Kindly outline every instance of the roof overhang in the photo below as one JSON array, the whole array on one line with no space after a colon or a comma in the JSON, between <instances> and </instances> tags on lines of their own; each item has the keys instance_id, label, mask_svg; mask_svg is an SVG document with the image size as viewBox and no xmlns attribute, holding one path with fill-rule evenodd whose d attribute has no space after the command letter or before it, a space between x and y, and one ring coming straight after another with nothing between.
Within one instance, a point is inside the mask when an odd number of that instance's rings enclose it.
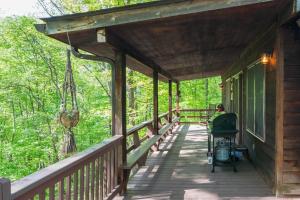
<instances>
[{"instance_id":1,"label":"roof overhang","mask_svg":"<svg viewBox=\"0 0 300 200\"><path fill-rule=\"evenodd\" d=\"M277 15L285 8L284 4L291 3L291 0L169 0L160 1L83 13L41 19L46 23L44 25L37 25L37 29L49 36L68 44L68 35L73 46L93 54L114 59L115 48L124 51L127 55L127 66L145 74L151 76L154 69L160 73L160 80L184 80L219 75L237 59L245 47L262 31L274 23Z\"/></svg>"}]
</instances>

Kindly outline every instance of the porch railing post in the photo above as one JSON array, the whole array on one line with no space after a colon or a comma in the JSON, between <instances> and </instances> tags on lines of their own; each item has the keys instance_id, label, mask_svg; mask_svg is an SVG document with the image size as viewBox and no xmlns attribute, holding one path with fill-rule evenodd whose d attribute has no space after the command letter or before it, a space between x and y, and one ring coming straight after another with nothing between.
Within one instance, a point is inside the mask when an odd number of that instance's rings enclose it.
<instances>
[{"instance_id":1,"label":"porch railing post","mask_svg":"<svg viewBox=\"0 0 300 200\"><path fill-rule=\"evenodd\" d=\"M126 56L123 52L116 50L115 53L115 63L112 69L112 113L112 127L113 135L123 135L122 146L122 162L125 163L127 162L127 147L126 142L127 138L126 123ZM129 175L125 173L121 170L119 171L124 173L120 174L120 183L126 191L126 185L127 179Z\"/></svg>"},{"instance_id":2,"label":"porch railing post","mask_svg":"<svg viewBox=\"0 0 300 200\"><path fill-rule=\"evenodd\" d=\"M158 72L155 70L153 70L153 129L154 135L158 134Z\"/></svg>"},{"instance_id":3,"label":"porch railing post","mask_svg":"<svg viewBox=\"0 0 300 200\"><path fill-rule=\"evenodd\" d=\"M180 117L180 109L179 105L180 99L180 84L178 81L176 84L176 109L177 117Z\"/></svg>"},{"instance_id":4,"label":"porch railing post","mask_svg":"<svg viewBox=\"0 0 300 200\"><path fill-rule=\"evenodd\" d=\"M172 80L169 80L169 107L168 122L171 123L172 123Z\"/></svg>"},{"instance_id":5,"label":"porch railing post","mask_svg":"<svg viewBox=\"0 0 300 200\"><path fill-rule=\"evenodd\" d=\"M11 200L11 184L9 179L1 178L0 181L0 200Z\"/></svg>"}]
</instances>

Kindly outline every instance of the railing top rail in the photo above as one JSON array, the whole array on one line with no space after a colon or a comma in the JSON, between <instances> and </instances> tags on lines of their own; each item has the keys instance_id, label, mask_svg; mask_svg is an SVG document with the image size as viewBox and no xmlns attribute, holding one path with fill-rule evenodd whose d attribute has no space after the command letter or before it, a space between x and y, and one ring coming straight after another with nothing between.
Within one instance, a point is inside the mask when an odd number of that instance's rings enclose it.
<instances>
[{"instance_id":1,"label":"railing top rail","mask_svg":"<svg viewBox=\"0 0 300 200\"><path fill-rule=\"evenodd\" d=\"M151 124L152 124L153 120L150 120L143 122L135 126L134 126L131 128L127 130L127 135L130 135L135 132L142 129L143 128Z\"/></svg>"},{"instance_id":2,"label":"railing top rail","mask_svg":"<svg viewBox=\"0 0 300 200\"><path fill-rule=\"evenodd\" d=\"M167 112L165 113L164 113L158 116L158 118L162 118L166 116L168 116L169 113Z\"/></svg>"},{"instance_id":3,"label":"railing top rail","mask_svg":"<svg viewBox=\"0 0 300 200\"><path fill-rule=\"evenodd\" d=\"M82 152L76 154L72 156L47 167L32 174L12 183L12 199L18 198L29 191L34 190L41 186L47 183L55 183L54 180L58 179L62 174L66 174L71 173L73 169L79 168L82 163L92 158L100 153L104 153L108 150L116 145L121 143L123 136L117 135L105 140L99 144L96 145Z\"/></svg>"},{"instance_id":4,"label":"railing top rail","mask_svg":"<svg viewBox=\"0 0 300 200\"><path fill-rule=\"evenodd\" d=\"M214 111L217 109L180 109L181 112L195 112L208 111Z\"/></svg>"},{"instance_id":5,"label":"railing top rail","mask_svg":"<svg viewBox=\"0 0 300 200\"><path fill-rule=\"evenodd\" d=\"M127 130L127 134L128 136L134 133L135 132L140 130L153 123L153 120L147 120L149 121L145 121L128 129ZM165 113L164 113L158 116L158 118L162 118L166 116L168 116L169 113L167 112ZM172 110L175 111L177 110Z\"/></svg>"}]
</instances>

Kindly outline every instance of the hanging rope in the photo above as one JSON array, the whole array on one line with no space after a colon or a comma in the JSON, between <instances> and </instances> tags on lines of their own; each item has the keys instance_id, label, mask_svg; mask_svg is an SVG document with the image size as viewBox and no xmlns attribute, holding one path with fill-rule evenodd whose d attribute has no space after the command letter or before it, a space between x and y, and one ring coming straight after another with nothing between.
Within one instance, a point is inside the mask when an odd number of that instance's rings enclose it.
<instances>
[{"instance_id":1,"label":"hanging rope","mask_svg":"<svg viewBox=\"0 0 300 200\"><path fill-rule=\"evenodd\" d=\"M69 49L67 49L67 61L63 87L62 99L59 117L60 122L66 129L63 148L62 147L62 152L65 154L71 153L76 151L76 144L74 134L72 130L72 128L76 126L78 124L79 120L79 114L77 101L76 94L76 88L73 76L70 55L71 54ZM68 108L67 103L68 93L70 94L71 100L70 98L71 104L71 108L69 111Z\"/></svg>"}]
</instances>

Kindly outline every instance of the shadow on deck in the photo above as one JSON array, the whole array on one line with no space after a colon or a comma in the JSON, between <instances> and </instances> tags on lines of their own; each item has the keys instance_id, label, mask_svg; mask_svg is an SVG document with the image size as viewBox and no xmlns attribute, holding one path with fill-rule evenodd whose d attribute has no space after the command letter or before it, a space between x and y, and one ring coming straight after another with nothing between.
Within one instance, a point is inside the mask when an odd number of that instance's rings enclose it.
<instances>
[{"instance_id":1,"label":"shadow on deck","mask_svg":"<svg viewBox=\"0 0 300 200\"><path fill-rule=\"evenodd\" d=\"M145 166L140 168L131 178L128 185L128 191L124 199L217 199L273 199L272 191L258 174L252 165L247 161L239 161L237 167L239 173L234 173L231 167L216 167L216 173L210 173L211 166L207 164L207 132L205 127L194 125L177 126L174 134L167 137L164 143L161 144L160 151L154 153L149 157Z\"/></svg>"}]
</instances>

